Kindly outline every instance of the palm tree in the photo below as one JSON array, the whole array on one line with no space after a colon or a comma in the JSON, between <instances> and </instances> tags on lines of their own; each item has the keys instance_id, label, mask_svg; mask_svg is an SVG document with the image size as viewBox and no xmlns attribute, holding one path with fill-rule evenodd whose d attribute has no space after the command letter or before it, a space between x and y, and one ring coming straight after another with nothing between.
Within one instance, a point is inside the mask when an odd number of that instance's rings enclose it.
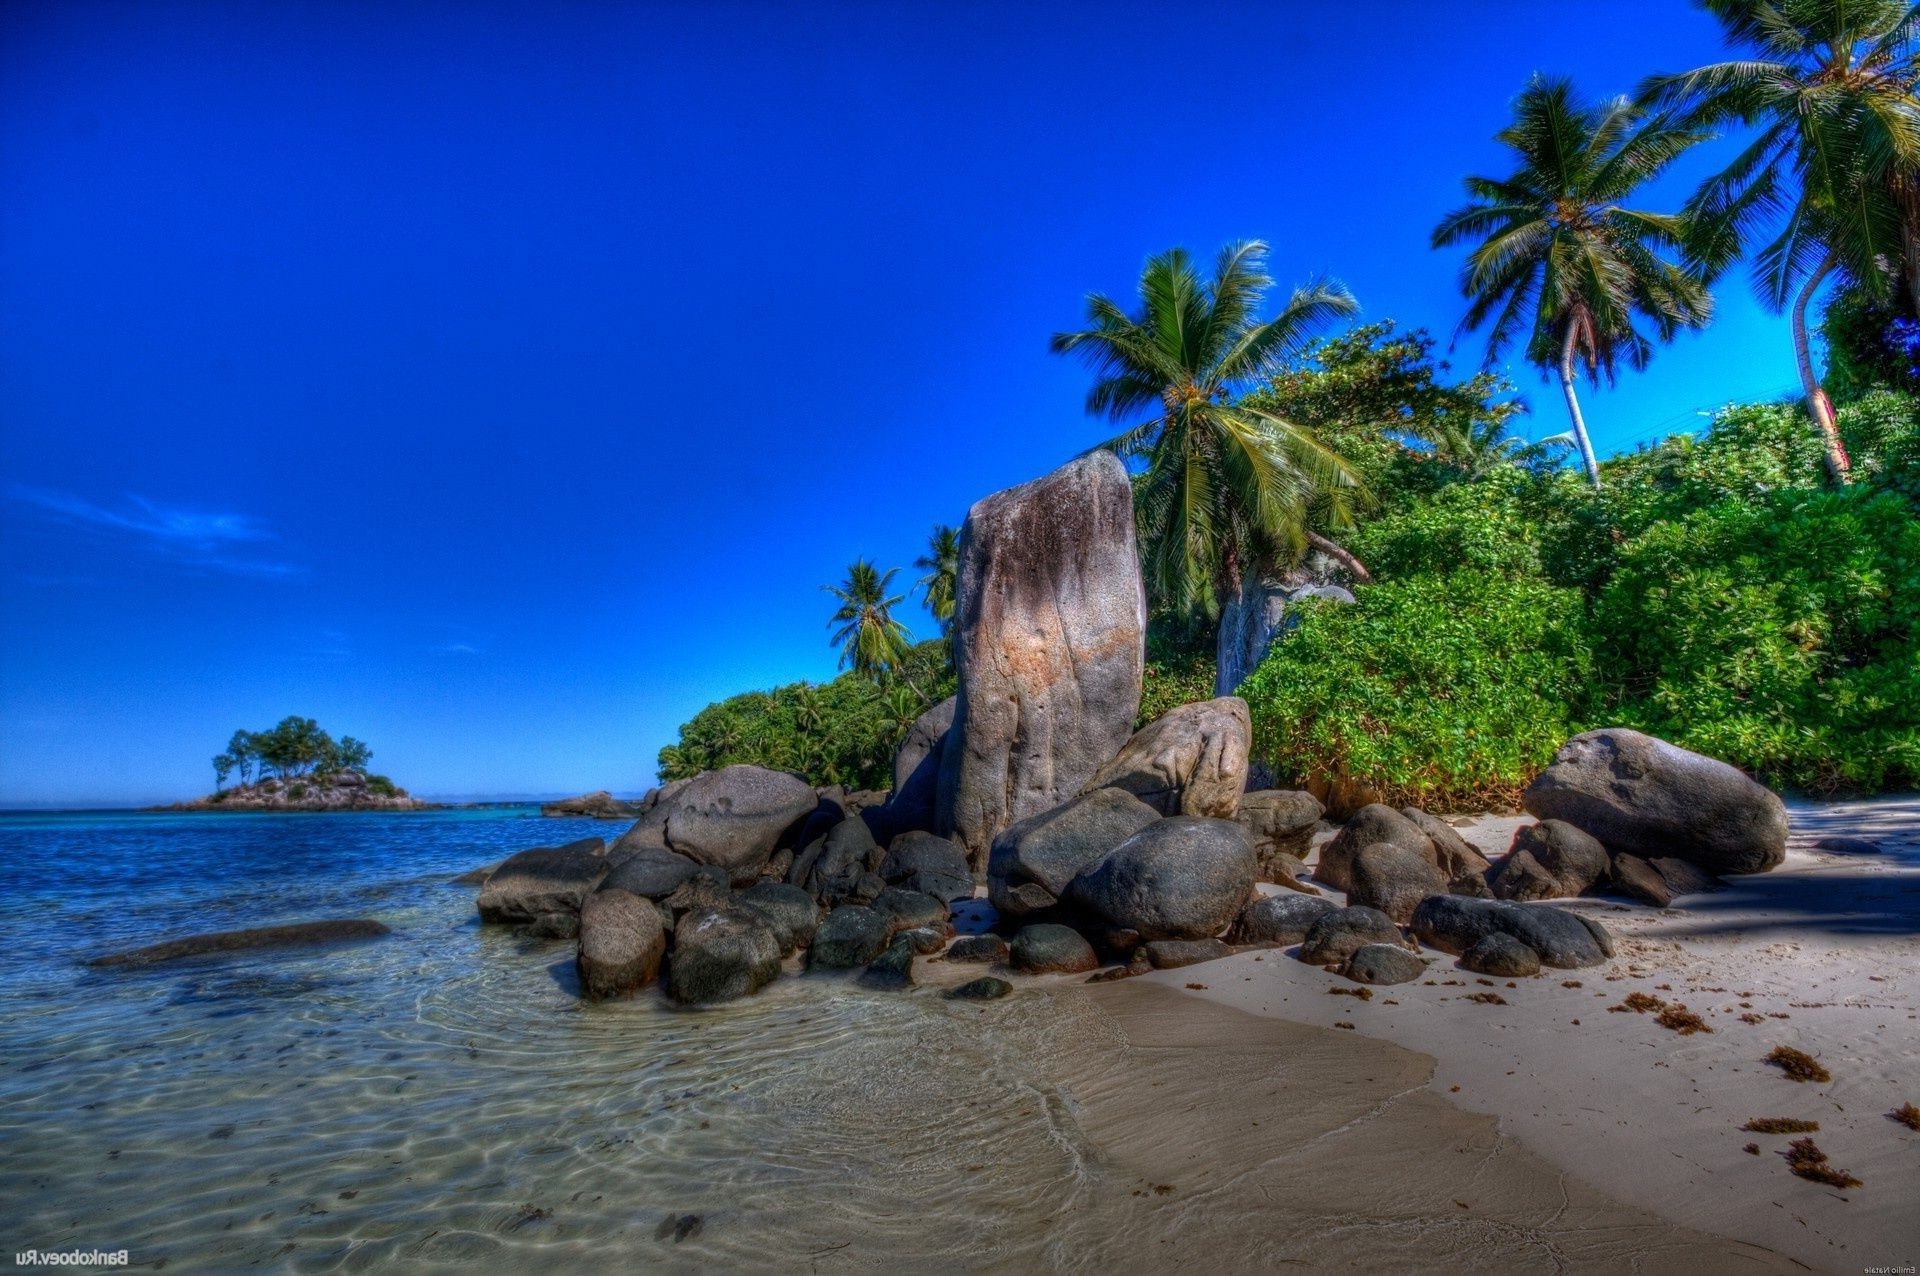
<instances>
[{"instance_id":1,"label":"palm tree","mask_svg":"<svg viewBox=\"0 0 1920 1276\"><path fill-rule=\"evenodd\" d=\"M877 682L898 664L911 646L905 625L893 618L891 609L904 601L900 596L887 596L887 591L898 569L889 569L882 575L869 560L859 559L849 567L847 579L839 586L823 587L842 604L827 623L842 626L832 635L831 643L842 651L840 665Z\"/></svg>"},{"instance_id":2,"label":"palm tree","mask_svg":"<svg viewBox=\"0 0 1920 1276\"><path fill-rule=\"evenodd\" d=\"M956 530L949 525L939 524L934 527L928 542L928 553L916 559L914 566L925 571L917 585L929 612L939 624L943 635L949 632L956 608L956 590L959 554L959 539Z\"/></svg>"},{"instance_id":3,"label":"palm tree","mask_svg":"<svg viewBox=\"0 0 1920 1276\"><path fill-rule=\"evenodd\" d=\"M1899 0L1703 0L1723 26L1728 44L1748 56L1646 81L1639 91L1644 102L1675 109L1687 128L1736 123L1759 132L1723 171L1704 182L1688 206L1701 230L1698 254L1708 270L1724 268L1756 234L1769 239L1753 256L1753 275L1760 298L1776 312L1791 304L1796 363L1810 413L1823 434L1829 467L1838 482L1847 482L1849 465L1829 402L1815 375L1806 325L1807 307L1823 282L1837 269L1881 293L1890 264L1901 269L1916 307L1920 306L1920 105L1916 103L1915 10Z\"/></svg>"},{"instance_id":4,"label":"palm tree","mask_svg":"<svg viewBox=\"0 0 1920 1276\"><path fill-rule=\"evenodd\" d=\"M1633 210L1620 205L1640 184L1658 175L1704 134L1645 115L1623 97L1592 105L1578 100L1569 81L1536 76L1515 102L1514 120L1495 138L1512 150L1518 166L1507 178L1468 177L1464 184L1472 201L1444 217L1431 238L1436 248L1470 240L1475 244L1462 270L1461 287L1471 303L1459 330L1469 331L1491 321L1487 355L1489 364L1525 329L1527 359L1543 369L1556 367L1587 478L1599 488L1599 471L1574 384L1577 358L1592 385L1614 378L1619 360L1644 368L1655 347L1638 325L1647 322L1661 341L1708 322L1713 308L1703 280L1663 254L1681 251L1688 226L1681 216Z\"/></svg>"},{"instance_id":5,"label":"palm tree","mask_svg":"<svg viewBox=\"0 0 1920 1276\"><path fill-rule=\"evenodd\" d=\"M1151 592L1169 606L1215 616L1248 574L1296 560L1311 543L1365 578L1365 568L1346 550L1308 525L1318 498L1332 526L1343 526L1353 501L1364 495L1350 467L1306 430L1245 398L1327 325L1358 310L1345 288L1322 280L1297 289L1276 317L1262 321L1257 314L1272 282L1265 270L1266 244L1248 240L1221 250L1211 278L1203 281L1184 249L1175 249L1148 259L1139 282L1141 313L1132 316L1103 294L1087 297L1088 330L1055 334L1049 346L1056 353L1079 353L1096 372L1086 410L1121 423L1149 411L1150 417L1100 445L1147 467L1136 485L1136 513L1145 543L1145 571Z\"/></svg>"}]
</instances>

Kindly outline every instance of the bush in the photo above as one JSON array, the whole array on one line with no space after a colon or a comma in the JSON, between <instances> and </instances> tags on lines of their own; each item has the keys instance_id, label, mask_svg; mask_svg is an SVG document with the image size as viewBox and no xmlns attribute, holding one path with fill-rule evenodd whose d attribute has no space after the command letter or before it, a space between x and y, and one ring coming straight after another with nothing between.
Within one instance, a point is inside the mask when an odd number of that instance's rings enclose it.
<instances>
[{"instance_id":1,"label":"bush","mask_svg":"<svg viewBox=\"0 0 1920 1276\"><path fill-rule=\"evenodd\" d=\"M1920 779L1920 650L1920 522L1892 495L1857 488L1843 492L1785 492L1764 500L1728 500L1651 529L1622 550L1620 565L1596 604L1596 632L1607 635L1603 659L1624 722L1760 774L1772 783L1820 791L1907 785Z\"/></svg>"},{"instance_id":2,"label":"bush","mask_svg":"<svg viewBox=\"0 0 1920 1276\"><path fill-rule=\"evenodd\" d=\"M374 774L366 777L366 789L378 797L406 797L406 791L398 786L387 776Z\"/></svg>"},{"instance_id":3,"label":"bush","mask_svg":"<svg viewBox=\"0 0 1920 1276\"><path fill-rule=\"evenodd\" d=\"M1578 593L1538 582L1456 572L1379 583L1361 591L1355 605L1307 604L1298 628L1274 649L1241 690L1252 712L1255 754L1286 782L1324 789L1356 783L1376 791L1379 800L1448 809L1512 802L1525 782L1584 721L1591 685L1584 602Z\"/></svg>"}]
</instances>

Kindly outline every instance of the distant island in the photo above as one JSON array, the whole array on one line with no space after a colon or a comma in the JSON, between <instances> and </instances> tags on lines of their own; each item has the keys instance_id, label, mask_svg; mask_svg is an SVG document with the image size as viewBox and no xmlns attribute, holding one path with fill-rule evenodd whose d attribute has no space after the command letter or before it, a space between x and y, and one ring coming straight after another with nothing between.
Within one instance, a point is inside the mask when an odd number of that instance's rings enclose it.
<instances>
[{"instance_id":1,"label":"distant island","mask_svg":"<svg viewBox=\"0 0 1920 1276\"><path fill-rule=\"evenodd\" d=\"M374 753L367 744L348 735L336 740L313 719L290 715L268 731L235 730L225 751L212 757L217 789L206 797L170 805L166 810L261 811L423 810L435 805L412 797L387 777L366 771ZM237 776L239 783L229 789L226 781Z\"/></svg>"}]
</instances>

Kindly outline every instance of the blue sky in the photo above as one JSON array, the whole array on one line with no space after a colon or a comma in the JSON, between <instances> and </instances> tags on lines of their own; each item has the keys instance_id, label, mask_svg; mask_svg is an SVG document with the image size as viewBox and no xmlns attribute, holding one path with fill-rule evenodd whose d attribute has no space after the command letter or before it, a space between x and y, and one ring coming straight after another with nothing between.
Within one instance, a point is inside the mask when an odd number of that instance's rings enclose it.
<instances>
[{"instance_id":1,"label":"blue sky","mask_svg":"<svg viewBox=\"0 0 1920 1276\"><path fill-rule=\"evenodd\" d=\"M1103 436L1081 411L1086 372L1045 352L1048 333L1077 323L1087 289L1126 293L1148 252L1267 238L1282 283L1330 271L1377 317L1452 333L1457 259L1425 247L1462 174L1499 166L1491 136L1532 70L1566 73L1594 93L1717 56L1713 23L1683 3L1458 3L1167 5L118 4L17 2L0 7L0 805L142 803L204 791L227 734L297 712L373 743L377 768L429 796L641 790L679 721L727 692L834 673L822 590L857 554L904 566L976 497L1043 472ZM1603 452L1698 422L1697 411L1793 384L1787 331L1730 278L1717 323L1586 405ZM1542 436L1564 429L1555 391L1516 367ZM1706 153L1650 201L1675 204Z\"/></svg>"}]
</instances>

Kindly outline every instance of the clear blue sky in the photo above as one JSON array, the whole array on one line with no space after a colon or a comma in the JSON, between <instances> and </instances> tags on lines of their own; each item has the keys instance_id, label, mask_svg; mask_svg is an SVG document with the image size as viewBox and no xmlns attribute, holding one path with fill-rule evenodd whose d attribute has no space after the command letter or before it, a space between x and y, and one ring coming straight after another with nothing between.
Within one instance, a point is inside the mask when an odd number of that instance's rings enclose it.
<instances>
[{"instance_id":1,"label":"clear blue sky","mask_svg":"<svg viewBox=\"0 0 1920 1276\"><path fill-rule=\"evenodd\" d=\"M1077 323L1087 289L1126 292L1149 251L1265 237L1283 283L1331 271L1378 317L1453 331L1457 259L1425 247L1462 174L1500 164L1491 138L1530 71L1568 72L1593 93L1717 56L1715 28L1683 1L1169 5L90 3L0 5L0 805L136 803L203 792L228 733L298 712L374 744L377 768L429 796L644 789L678 722L724 693L834 673L822 590L857 554L904 566L977 496L1043 472L1102 436L1080 411L1087 374L1045 351L1048 333ZM1784 323L1759 312L1739 278L1721 288L1721 321L1587 405L1603 452L1696 420L1696 409L1779 392L1794 381ZM1539 435L1563 429L1556 392L1520 367Z\"/></svg>"}]
</instances>

